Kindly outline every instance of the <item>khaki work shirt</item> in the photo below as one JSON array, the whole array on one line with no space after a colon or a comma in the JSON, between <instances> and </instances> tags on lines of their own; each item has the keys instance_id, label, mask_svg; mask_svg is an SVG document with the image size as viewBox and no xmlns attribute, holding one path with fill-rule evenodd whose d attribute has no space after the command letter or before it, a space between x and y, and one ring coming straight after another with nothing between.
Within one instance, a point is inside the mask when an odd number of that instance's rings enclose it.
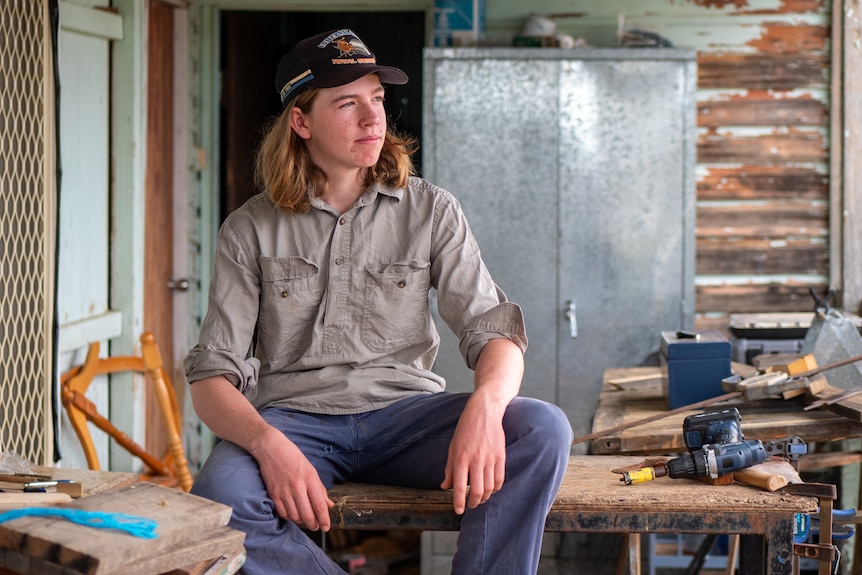
<instances>
[{"instance_id":1,"label":"khaki work shirt","mask_svg":"<svg viewBox=\"0 0 862 575\"><path fill-rule=\"evenodd\" d=\"M479 354L489 339L508 338L525 351L527 344L521 307L509 301L492 280L458 201L449 193L419 178L411 178L407 190L372 185L349 211L340 215L316 196L308 213L290 214L276 207L265 193L257 195L227 217L220 230L206 314L198 342L183 362L188 382L224 374L259 409L272 405L325 414L353 414L378 409L414 394L443 391L446 381L430 371L439 348L439 337L430 311L429 290L436 288L439 314L460 340L460 350L469 368L474 368Z\"/></svg>"}]
</instances>

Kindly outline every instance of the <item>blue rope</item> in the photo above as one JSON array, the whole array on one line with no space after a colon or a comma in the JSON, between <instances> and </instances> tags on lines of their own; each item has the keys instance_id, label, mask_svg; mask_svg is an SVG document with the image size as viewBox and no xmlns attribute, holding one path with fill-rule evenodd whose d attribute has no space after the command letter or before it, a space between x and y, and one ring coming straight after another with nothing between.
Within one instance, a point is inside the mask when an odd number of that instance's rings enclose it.
<instances>
[{"instance_id":1,"label":"blue rope","mask_svg":"<svg viewBox=\"0 0 862 575\"><path fill-rule=\"evenodd\" d=\"M38 507L31 507L11 510L0 514L0 523L27 516L46 517L58 517L77 524L98 528L119 530L141 538L150 539L158 538L158 534L154 533L159 524L154 520L144 517L134 516L125 514L64 508Z\"/></svg>"}]
</instances>

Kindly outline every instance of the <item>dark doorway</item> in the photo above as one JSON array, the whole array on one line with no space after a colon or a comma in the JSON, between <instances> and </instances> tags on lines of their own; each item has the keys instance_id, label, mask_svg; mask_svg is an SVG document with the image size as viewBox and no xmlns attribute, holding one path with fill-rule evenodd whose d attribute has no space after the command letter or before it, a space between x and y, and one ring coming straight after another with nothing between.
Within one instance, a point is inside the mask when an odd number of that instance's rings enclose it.
<instances>
[{"instance_id":1,"label":"dark doorway","mask_svg":"<svg viewBox=\"0 0 862 575\"><path fill-rule=\"evenodd\" d=\"M220 207L222 219L257 192L253 182L254 156L266 122L281 111L274 85L275 69L281 57L300 39L325 31L344 27L352 29L372 48L380 63L399 67L408 74L410 81L404 86L387 87L386 104L389 117L399 130L414 135L421 143L422 129L422 50L425 44L425 14L421 12L280 12L223 11L221 18L222 89L221 94ZM418 165L420 154L415 154L414 160Z\"/></svg>"}]
</instances>

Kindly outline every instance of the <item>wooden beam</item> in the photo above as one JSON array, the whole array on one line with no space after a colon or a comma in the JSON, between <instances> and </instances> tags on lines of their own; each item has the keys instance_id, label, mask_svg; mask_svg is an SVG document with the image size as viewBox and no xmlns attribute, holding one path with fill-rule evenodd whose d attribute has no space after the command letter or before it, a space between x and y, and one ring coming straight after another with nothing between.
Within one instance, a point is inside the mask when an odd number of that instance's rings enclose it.
<instances>
[{"instance_id":1,"label":"wooden beam","mask_svg":"<svg viewBox=\"0 0 862 575\"><path fill-rule=\"evenodd\" d=\"M777 125L790 126L822 126L826 124L828 113L825 104L809 95L794 97L778 97L775 93L760 91L753 91L745 94L700 101L697 104L697 125L701 127L742 126L773 126Z\"/></svg>"},{"instance_id":2,"label":"wooden beam","mask_svg":"<svg viewBox=\"0 0 862 575\"><path fill-rule=\"evenodd\" d=\"M862 41L862 14L862 0L846 0L840 14L844 15L843 30L843 112L842 173L843 177L841 195L843 203L840 215L843 226L843 309L859 313L862 299L862 222L862 166L858 160L862 155L862 102L858 96L862 87L862 54L857 45Z\"/></svg>"},{"instance_id":3,"label":"wooden beam","mask_svg":"<svg viewBox=\"0 0 862 575\"><path fill-rule=\"evenodd\" d=\"M774 239L788 237L798 238L813 237L826 238L828 233L828 208L815 202L776 201L767 203L711 206L699 206L697 210L697 237L767 238Z\"/></svg>"},{"instance_id":4,"label":"wooden beam","mask_svg":"<svg viewBox=\"0 0 862 575\"><path fill-rule=\"evenodd\" d=\"M714 132L700 135L697 144L697 162L702 163L741 162L769 163L784 162L823 162L828 159L827 146L822 133L816 130L795 130L786 132L775 132L753 136Z\"/></svg>"},{"instance_id":5,"label":"wooden beam","mask_svg":"<svg viewBox=\"0 0 862 575\"><path fill-rule=\"evenodd\" d=\"M698 274L740 275L773 274L813 275L826 276L829 271L828 246L823 242L802 239L798 240L742 239L711 238L697 240L696 245L697 262L696 267Z\"/></svg>"},{"instance_id":6,"label":"wooden beam","mask_svg":"<svg viewBox=\"0 0 862 575\"><path fill-rule=\"evenodd\" d=\"M699 201L710 200L761 200L784 199L828 201L829 196L829 186L830 180L828 175L816 169L807 167L794 167L781 164L777 165L746 165L739 166L704 166L705 171L697 180L697 197Z\"/></svg>"},{"instance_id":7,"label":"wooden beam","mask_svg":"<svg viewBox=\"0 0 862 575\"><path fill-rule=\"evenodd\" d=\"M700 52L698 56L698 89L742 88L753 90L791 90L813 86L825 86L829 68L826 56L821 54L768 54L708 53Z\"/></svg>"},{"instance_id":8,"label":"wooden beam","mask_svg":"<svg viewBox=\"0 0 862 575\"><path fill-rule=\"evenodd\" d=\"M830 99L830 156L829 171L830 175L829 190L830 212L830 285L837 293L836 304L843 306L844 297L843 230L843 148L844 112L842 89L844 83L843 72L843 0L831 0L832 19L831 66Z\"/></svg>"},{"instance_id":9,"label":"wooden beam","mask_svg":"<svg viewBox=\"0 0 862 575\"><path fill-rule=\"evenodd\" d=\"M821 283L807 283L788 281L784 283L775 282L762 284L749 283L741 284L702 285L696 286L696 300L699 309L706 309L713 313L717 312L736 313L795 312L812 308L812 301L808 289L810 285L819 293L823 293L827 287Z\"/></svg>"}]
</instances>

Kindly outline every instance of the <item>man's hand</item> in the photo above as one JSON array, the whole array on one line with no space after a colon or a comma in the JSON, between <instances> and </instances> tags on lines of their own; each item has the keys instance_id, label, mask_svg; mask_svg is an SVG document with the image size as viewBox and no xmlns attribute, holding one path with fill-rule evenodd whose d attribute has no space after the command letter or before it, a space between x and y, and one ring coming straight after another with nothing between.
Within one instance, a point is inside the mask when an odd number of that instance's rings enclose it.
<instances>
[{"instance_id":1,"label":"man's hand","mask_svg":"<svg viewBox=\"0 0 862 575\"><path fill-rule=\"evenodd\" d=\"M464 513L465 507L474 508L485 502L502 487L505 476L505 437L502 426L502 412L505 408L494 407L475 393L468 401L457 426L450 444L444 479L441 488L446 489L453 488L454 511L459 515Z\"/></svg>"},{"instance_id":2,"label":"man's hand","mask_svg":"<svg viewBox=\"0 0 862 575\"><path fill-rule=\"evenodd\" d=\"M321 530L327 533L331 528L329 510L334 504L329 498L316 470L297 446L276 429L272 428L251 446L250 451L260 465L261 475L270 497L274 502L278 515L312 531Z\"/></svg>"},{"instance_id":3,"label":"man's hand","mask_svg":"<svg viewBox=\"0 0 862 575\"><path fill-rule=\"evenodd\" d=\"M316 470L296 445L280 432L264 421L257 411L225 377L217 376L195 382L191 387L191 396L196 412L205 424L218 436L238 445L250 453L257 460L266 489L275 506L278 515L308 529L328 531L330 527L329 510L334 504L329 498Z\"/></svg>"},{"instance_id":4,"label":"man's hand","mask_svg":"<svg viewBox=\"0 0 862 575\"><path fill-rule=\"evenodd\" d=\"M502 487L505 479L506 441L502 423L506 408L511 400L517 395L523 373L523 355L519 347L508 339L493 339L486 344L477 361L474 382L475 389L468 401L456 427L449 449L442 489L452 488L455 512L462 515L467 507L474 508L485 502Z\"/></svg>"}]
</instances>

